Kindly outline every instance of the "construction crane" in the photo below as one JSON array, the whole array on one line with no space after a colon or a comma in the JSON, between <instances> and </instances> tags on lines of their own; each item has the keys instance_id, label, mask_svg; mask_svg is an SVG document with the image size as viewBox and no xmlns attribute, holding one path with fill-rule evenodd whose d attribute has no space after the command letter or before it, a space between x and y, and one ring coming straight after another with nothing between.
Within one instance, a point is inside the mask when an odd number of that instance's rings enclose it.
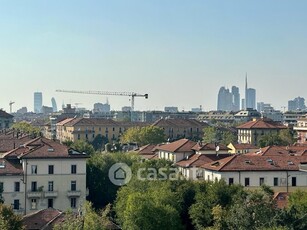
<instances>
[{"instance_id":1,"label":"construction crane","mask_svg":"<svg viewBox=\"0 0 307 230\"><path fill-rule=\"evenodd\" d=\"M131 111L134 111L134 101L135 97L143 97L146 99L148 99L148 94L140 94L132 92L116 92L98 91L87 91L69 90L56 90L56 92L67 93L85 94L105 95L118 96L127 96L131 97Z\"/></svg>"},{"instance_id":2,"label":"construction crane","mask_svg":"<svg viewBox=\"0 0 307 230\"><path fill-rule=\"evenodd\" d=\"M12 105L16 102L10 101L9 103L10 109L10 113L12 113Z\"/></svg>"}]
</instances>

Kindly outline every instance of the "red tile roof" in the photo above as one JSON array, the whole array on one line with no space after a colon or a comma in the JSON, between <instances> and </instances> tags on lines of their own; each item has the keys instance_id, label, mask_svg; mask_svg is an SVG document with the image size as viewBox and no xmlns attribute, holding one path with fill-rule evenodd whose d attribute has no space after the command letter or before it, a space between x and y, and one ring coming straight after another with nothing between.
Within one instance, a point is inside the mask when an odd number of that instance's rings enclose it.
<instances>
[{"instance_id":1,"label":"red tile roof","mask_svg":"<svg viewBox=\"0 0 307 230\"><path fill-rule=\"evenodd\" d=\"M258 149L258 147L250 144L245 143L243 144L234 144L232 145L236 148L235 149L239 150L250 149Z\"/></svg>"},{"instance_id":2,"label":"red tile roof","mask_svg":"<svg viewBox=\"0 0 307 230\"><path fill-rule=\"evenodd\" d=\"M23 217L22 222L25 227L26 230L41 229L51 229L55 222L59 222L58 221L61 216L61 219L64 218L64 213L58 210L51 208L47 208L49 209L40 210L34 213L32 213Z\"/></svg>"},{"instance_id":3,"label":"red tile roof","mask_svg":"<svg viewBox=\"0 0 307 230\"><path fill-rule=\"evenodd\" d=\"M257 119L259 120L251 121L250 121L237 127L237 129L285 129L288 128L280 123L276 122L275 122L271 120L267 119Z\"/></svg>"},{"instance_id":4,"label":"red tile roof","mask_svg":"<svg viewBox=\"0 0 307 230\"><path fill-rule=\"evenodd\" d=\"M204 151L208 150L212 151L216 151L216 145L211 143L207 143L205 144L201 143L197 143L192 149L196 151ZM228 151L229 149L228 147L222 144L217 145L219 146L219 150L224 150Z\"/></svg>"},{"instance_id":5,"label":"red tile roof","mask_svg":"<svg viewBox=\"0 0 307 230\"><path fill-rule=\"evenodd\" d=\"M195 146L196 142L186 139L180 139L180 140L170 143L163 145L157 147L157 150L159 150L176 153L177 152L193 152L192 147Z\"/></svg>"},{"instance_id":6,"label":"red tile roof","mask_svg":"<svg viewBox=\"0 0 307 230\"><path fill-rule=\"evenodd\" d=\"M177 166L184 167L199 167L202 165L215 161L225 158L230 156L230 154L193 154L193 155L176 163Z\"/></svg>"},{"instance_id":7,"label":"red tile roof","mask_svg":"<svg viewBox=\"0 0 307 230\"><path fill-rule=\"evenodd\" d=\"M288 206L288 200L290 193L284 192L278 192L276 193L275 193L273 198L276 202L277 207L281 209L282 209Z\"/></svg>"},{"instance_id":8,"label":"red tile roof","mask_svg":"<svg viewBox=\"0 0 307 230\"><path fill-rule=\"evenodd\" d=\"M288 154L274 155L259 155L245 154L243 155L236 155L229 157L207 164L202 165L201 167L209 170L218 171L286 171L284 170L291 171L298 171L300 163L307 162L307 156L293 156Z\"/></svg>"},{"instance_id":9,"label":"red tile roof","mask_svg":"<svg viewBox=\"0 0 307 230\"><path fill-rule=\"evenodd\" d=\"M194 119L160 119L153 123L154 126L165 127L184 127L188 128L197 126L198 127L203 128L208 126L208 124L203 122L199 122L198 120ZM202 131L201 129L200 131Z\"/></svg>"},{"instance_id":10,"label":"red tile roof","mask_svg":"<svg viewBox=\"0 0 307 230\"><path fill-rule=\"evenodd\" d=\"M18 162L16 162L2 158L2 160L0 157L0 176L11 175L21 175L23 174L23 170L21 165L18 160Z\"/></svg>"},{"instance_id":11,"label":"red tile roof","mask_svg":"<svg viewBox=\"0 0 307 230\"><path fill-rule=\"evenodd\" d=\"M157 145L155 145L150 144L140 147L138 151L137 152L138 154L143 155L151 155L155 154L155 151L154 151Z\"/></svg>"}]
</instances>

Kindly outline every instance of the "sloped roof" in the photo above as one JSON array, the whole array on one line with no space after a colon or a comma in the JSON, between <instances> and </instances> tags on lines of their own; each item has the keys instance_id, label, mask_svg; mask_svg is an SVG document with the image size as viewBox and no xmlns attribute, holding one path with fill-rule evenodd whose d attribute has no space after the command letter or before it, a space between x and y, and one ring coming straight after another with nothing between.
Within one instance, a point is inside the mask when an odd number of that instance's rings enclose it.
<instances>
[{"instance_id":1,"label":"sloped roof","mask_svg":"<svg viewBox=\"0 0 307 230\"><path fill-rule=\"evenodd\" d=\"M243 149L241 150L248 149L258 149L258 147L251 144L246 143L242 143L240 144L234 144L232 145L236 148L235 149L239 150Z\"/></svg>"},{"instance_id":2,"label":"sloped roof","mask_svg":"<svg viewBox=\"0 0 307 230\"><path fill-rule=\"evenodd\" d=\"M13 115L9 114L6 112L0 109L0 118L5 118L9 119L15 117Z\"/></svg>"},{"instance_id":3,"label":"sloped roof","mask_svg":"<svg viewBox=\"0 0 307 230\"><path fill-rule=\"evenodd\" d=\"M195 146L196 142L186 139L181 139L176 141L175 141L171 143L165 144L157 147L157 150L160 150L170 152L193 152L192 147Z\"/></svg>"},{"instance_id":4,"label":"sloped roof","mask_svg":"<svg viewBox=\"0 0 307 230\"><path fill-rule=\"evenodd\" d=\"M291 171L298 171L300 163L307 162L307 156L276 155L269 156L263 155L254 155L244 154L242 155L236 155L229 157L207 164L202 165L201 167L207 169L215 171L286 171L284 170Z\"/></svg>"},{"instance_id":5,"label":"sloped roof","mask_svg":"<svg viewBox=\"0 0 307 230\"><path fill-rule=\"evenodd\" d=\"M219 160L230 156L230 154L193 154L193 155L176 163L177 166L184 167L199 167L204 164Z\"/></svg>"},{"instance_id":6,"label":"sloped roof","mask_svg":"<svg viewBox=\"0 0 307 230\"><path fill-rule=\"evenodd\" d=\"M46 209L40 210L39 211L29 214L23 217L22 222L25 227L26 230L41 229L52 229L52 226L56 223L54 222L59 222L59 218L64 219L64 213L61 211L56 209L50 208Z\"/></svg>"},{"instance_id":7,"label":"sloped roof","mask_svg":"<svg viewBox=\"0 0 307 230\"><path fill-rule=\"evenodd\" d=\"M266 119L257 119L259 120L250 121L241 125L236 128L239 129L286 129L287 127L283 125L282 124L277 122L273 122L272 120Z\"/></svg>"},{"instance_id":8,"label":"sloped roof","mask_svg":"<svg viewBox=\"0 0 307 230\"><path fill-rule=\"evenodd\" d=\"M0 160L0 176L11 175L22 175L23 173L22 165L6 159L2 158Z\"/></svg>"},{"instance_id":9,"label":"sloped roof","mask_svg":"<svg viewBox=\"0 0 307 230\"><path fill-rule=\"evenodd\" d=\"M154 125L152 126L167 127L183 127L187 128L194 127L196 126L201 128L209 126L207 125L209 124L202 122L201 122L195 119L179 119L175 118L177 119L162 119L158 120L152 124Z\"/></svg>"},{"instance_id":10,"label":"sloped roof","mask_svg":"<svg viewBox=\"0 0 307 230\"><path fill-rule=\"evenodd\" d=\"M201 143L197 143L192 149L196 151L205 151L207 150L211 151L215 151L216 149L216 145L212 143L204 143L206 144ZM219 150L226 150L226 151L230 149L226 146L222 144L217 145L219 146Z\"/></svg>"}]
</instances>

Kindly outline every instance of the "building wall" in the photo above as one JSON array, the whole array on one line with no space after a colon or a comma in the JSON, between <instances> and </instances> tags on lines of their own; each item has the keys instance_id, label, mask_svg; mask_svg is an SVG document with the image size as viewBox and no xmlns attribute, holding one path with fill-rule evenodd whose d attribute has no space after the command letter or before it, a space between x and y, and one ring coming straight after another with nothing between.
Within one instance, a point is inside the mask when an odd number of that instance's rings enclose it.
<instances>
[{"instance_id":1,"label":"building wall","mask_svg":"<svg viewBox=\"0 0 307 230\"><path fill-rule=\"evenodd\" d=\"M26 173L26 187L27 197L26 206L27 213L32 212L36 210L48 208L48 199L53 199L53 207L64 211L70 208L77 210L86 199L86 158L78 159L72 159L23 159L23 167ZM72 181L76 181L76 191L71 192L71 187ZM76 207L71 207L71 198L76 198ZM72 174L71 169L71 165L76 165L76 174ZM36 182L37 186L37 190L36 191L32 189L32 182ZM49 174L49 165L53 165L53 174ZM49 191L49 182L53 182L53 191ZM36 173L32 171L32 165L37 167ZM36 200L36 207L32 207L33 200Z\"/></svg>"},{"instance_id":2,"label":"building wall","mask_svg":"<svg viewBox=\"0 0 307 230\"><path fill-rule=\"evenodd\" d=\"M238 143L246 143L251 144L257 146L258 142L261 137L262 136L268 134L275 134L279 133L279 129L238 129Z\"/></svg>"},{"instance_id":3,"label":"building wall","mask_svg":"<svg viewBox=\"0 0 307 230\"><path fill-rule=\"evenodd\" d=\"M223 179L229 184L229 178L233 178L233 182L236 184L240 184L248 188L258 188L261 186L260 182L260 178L264 178L264 184L268 185L275 191L281 192L293 191L297 189L307 189L307 173L299 171L253 171L231 172L218 172L216 171L204 170L204 179L208 180ZM249 178L249 186L245 186L245 178ZM292 178L296 178L296 187L292 183ZM277 186L274 182L274 178L277 178Z\"/></svg>"}]
</instances>

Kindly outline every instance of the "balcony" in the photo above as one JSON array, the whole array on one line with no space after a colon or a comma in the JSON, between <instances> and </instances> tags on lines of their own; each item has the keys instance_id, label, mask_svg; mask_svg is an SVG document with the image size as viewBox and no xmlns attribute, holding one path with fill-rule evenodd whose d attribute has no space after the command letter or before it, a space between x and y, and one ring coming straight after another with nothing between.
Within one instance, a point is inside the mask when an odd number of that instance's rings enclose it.
<instances>
[{"instance_id":1,"label":"balcony","mask_svg":"<svg viewBox=\"0 0 307 230\"><path fill-rule=\"evenodd\" d=\"M294 126L293 129L297 131L307 131L307 126Z\"/></svg>"},{"instance_id":2,"label":"balcony","mask_svg":"<svg viewBox=\"0 0 307 230\"><path fill-rule=\"evenodd\" d=\"M56 191L47 191L44 193L44 197L47 198L54 198L58 196L58 192Z\"/></svg>"},{"instance_id":3,"label":"balcony","mask_svg":"<svg viewBox=\"0 0 307 230\"><path fill-rule=\"evenodd\" d=\"M39 198L43 196L43 192L39 191L28 191L27 193L27 197L30 198Z\"/></svg>"},{"instance_id":4,"label":"balcony","mask_svg":"<svg viewBox=\"0 0 307 230\"><path fill-rule=\"evenodd\" d=\"M75 190L77 191L68 191L67 194L68 197L80 197L81 195L81 191L79 190Z\"/></svg>"}]
</instances>

